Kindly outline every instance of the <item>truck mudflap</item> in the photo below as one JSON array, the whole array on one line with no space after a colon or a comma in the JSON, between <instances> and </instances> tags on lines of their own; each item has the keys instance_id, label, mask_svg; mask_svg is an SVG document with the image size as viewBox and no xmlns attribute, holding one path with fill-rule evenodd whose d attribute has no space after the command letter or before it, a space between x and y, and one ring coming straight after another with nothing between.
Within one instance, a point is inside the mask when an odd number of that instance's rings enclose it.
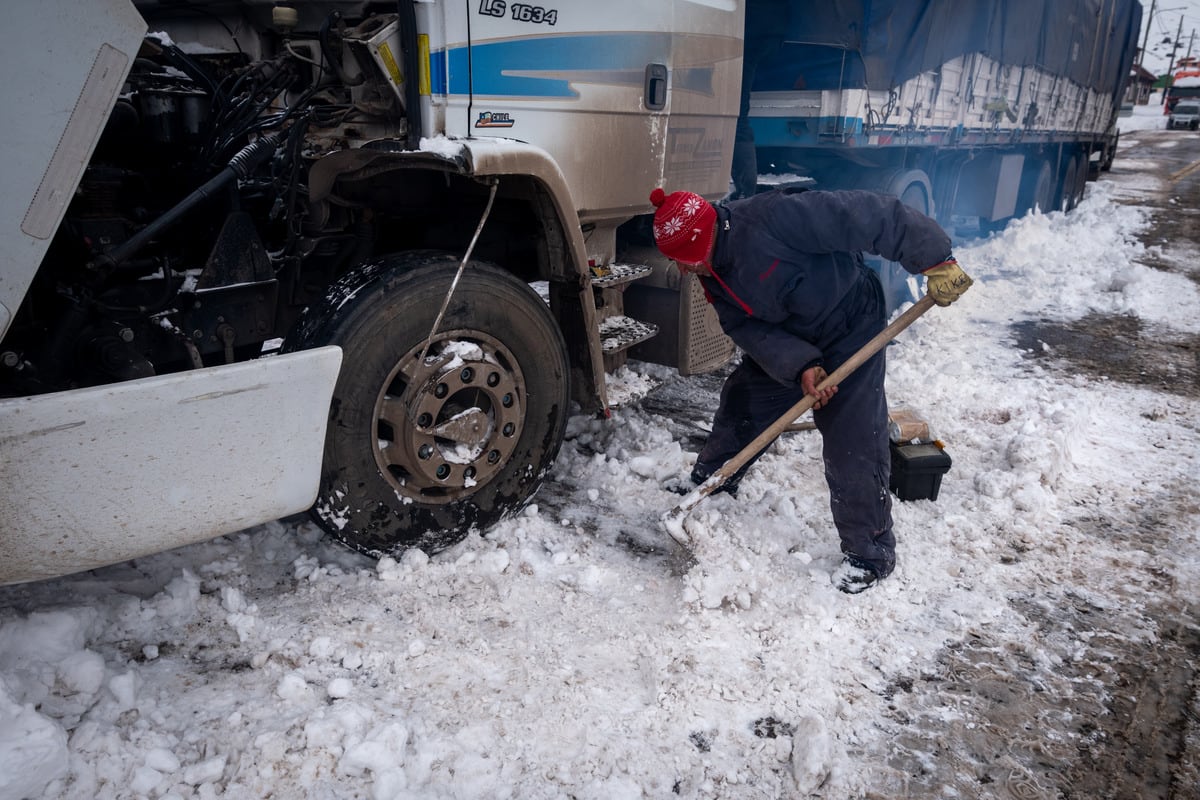
<instances>
[{"instance_id":1,"label":"truck mudflap","mask_svg":"<svg viewBox=\"0 0 1200 800\"><path fill-rule=\"evenodd\" d=\"M330 400L343 358L340 347L325 347L230 365L0 402L0 585L65 575L212 538L310 508L317 494Z\"/></svg>"}]
</instances>

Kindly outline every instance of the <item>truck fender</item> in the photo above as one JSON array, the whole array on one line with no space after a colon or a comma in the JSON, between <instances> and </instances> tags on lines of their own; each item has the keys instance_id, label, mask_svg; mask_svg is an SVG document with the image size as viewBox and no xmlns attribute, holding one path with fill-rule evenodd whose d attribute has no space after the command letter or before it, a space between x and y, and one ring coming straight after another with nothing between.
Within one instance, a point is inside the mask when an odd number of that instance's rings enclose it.
<instances>
[{"instance_id":1,"label":"truck fender","mask_svg":"<svg viewBox=\"0 0 1200 800\"><path fill-rule=\"evenodd\" d=\"M562 328L572 354L575 389L574 394L586 409L604 411L608 409L603 351L588 267L588 256L576 204L565 177L555 160L545 149L520 141L498 138L478 138L461 141L469 157L470 173L477 177L514 175L532 177L544 190L549 202L545 213L555 216L561 230L566 250L560 263L551 265L564 271L554 277L577 287L575 296L551 305L563 310L555 312Z\"/></svg>"},{"instance_id":2,"label":"truck fender","mask_svg":"<svg viewBox=\"0 0 1200 800\"><path fill-rule=\"evenodd\" d=\"M337 202L337 181L345 176L361 179L405 169L437 170L478 179L513 177L538 184L543 201L539 207L543 218L557 226L562 235L562 256L549 264L552 292L568 293L552 306L573 358L573 395L585 409L607 409L602 343L591 286L586 247L572 195L561 169L547 151L531 144L502 138L458 139L442 138L422 140L426 150L406 150L398 143L376 143L360 149L333 152L314 163L309 174L310 199L314 202Z\"/></svg>"}]
</instances>

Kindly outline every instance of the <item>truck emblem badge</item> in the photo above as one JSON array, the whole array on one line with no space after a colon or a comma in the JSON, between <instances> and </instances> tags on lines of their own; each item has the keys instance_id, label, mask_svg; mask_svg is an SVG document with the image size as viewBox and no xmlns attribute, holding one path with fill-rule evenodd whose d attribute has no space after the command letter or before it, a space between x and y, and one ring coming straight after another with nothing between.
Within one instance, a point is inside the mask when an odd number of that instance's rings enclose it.
<instances>
[{"instance_id":1,"label":"truck emblem badge","mask_svg":"<svg viewBox=\"0 0 1200 800\"><path fill-rule=\"evenodd\" d=\"M480 113L474 127L479 128L506 128L514 126L514 121L508 112L497 112L485 111Z\"/></svg>"}]
</instances>

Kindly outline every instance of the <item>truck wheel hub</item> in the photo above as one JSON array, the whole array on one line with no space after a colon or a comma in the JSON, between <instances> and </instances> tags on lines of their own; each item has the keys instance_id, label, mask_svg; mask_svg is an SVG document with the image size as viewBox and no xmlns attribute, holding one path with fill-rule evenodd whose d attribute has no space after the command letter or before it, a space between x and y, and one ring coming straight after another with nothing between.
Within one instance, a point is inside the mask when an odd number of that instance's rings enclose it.
<instances>
[{"instance_id":1,"label":"truck wheel hub","mask_svg":"<svg viewBox=\"0 0 1200 800\"><path fill-rule=\"evenodd\" d=\"M375 457L381 472L401 497L423 503L447 503L470 496L499 473L513 453L524 427L523 380L518 363L498 340L480 332L458 330L437 335L430 344L424 358L420 359L423 342L406 353L397 363L380 392L375 409Z\"/></svg>"}]
</instances>

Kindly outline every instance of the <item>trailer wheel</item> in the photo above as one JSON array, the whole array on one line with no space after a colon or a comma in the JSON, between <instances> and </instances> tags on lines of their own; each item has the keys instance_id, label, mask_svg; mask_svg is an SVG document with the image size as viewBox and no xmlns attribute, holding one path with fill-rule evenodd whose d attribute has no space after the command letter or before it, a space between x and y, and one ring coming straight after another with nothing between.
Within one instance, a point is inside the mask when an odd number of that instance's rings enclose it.
<instances>
[{"instance_id":1,"label":"trailer wheel","mask_svg":"<svg viewBox=\"0 0 1200 800\"><path fill-rule=\"evenodd\" d=\"M1079 156L1074 156L1070 160L1063 177L1059 207L1065 212L1071 211L1077 206L1085 187L1089 165Z\"/></svg>"},{"instance_id":2,"label":"trailer wheel","mask_svg":"<svg viewBox=\"0 0 1200 800\"><path fill-rule=\"evenodd\" d=\"M331 404L320 487L312 515L329 534L373 558L416 547L432 554L462 540L471 529L484 529L522 506L540 484L559 451L568 414L569 368L566 346L546 303L527 285L498 267L472 261L461 277L437 333L425 344L460 260L450 254L421 251L391 256L363 265L340 279L321 303L305 311L286 347L291 350L333 344L343 348L343 365Z\"/></svg>"},{"instance_id":3,"label":"trailer wheel","mask_svg":"<svg viewBox=\"0 0 1200 800\"><path fill-rule=\"evenodd\" d=\"M1111 141L1105 149L1101 160L1100 171L1110 171L1114 161L1119 144L1120 134L1119 129L1114 135Z\"/></svg>"},{"instance_id":4,"label":"trailer wheel","mask_svg":"<svg viewBox=\"0 0 1200 800\"><path fill-rule=\"evenodd\" d=\"M1037 207L1043 214L1048 213L1056 208L1056 183L1051 164L1047 161L1034 162L1034 166L1024 172L1021 183L1020 192L1020 203L1019 216L1031 212Z\"/></svg>"}]
</instances>

